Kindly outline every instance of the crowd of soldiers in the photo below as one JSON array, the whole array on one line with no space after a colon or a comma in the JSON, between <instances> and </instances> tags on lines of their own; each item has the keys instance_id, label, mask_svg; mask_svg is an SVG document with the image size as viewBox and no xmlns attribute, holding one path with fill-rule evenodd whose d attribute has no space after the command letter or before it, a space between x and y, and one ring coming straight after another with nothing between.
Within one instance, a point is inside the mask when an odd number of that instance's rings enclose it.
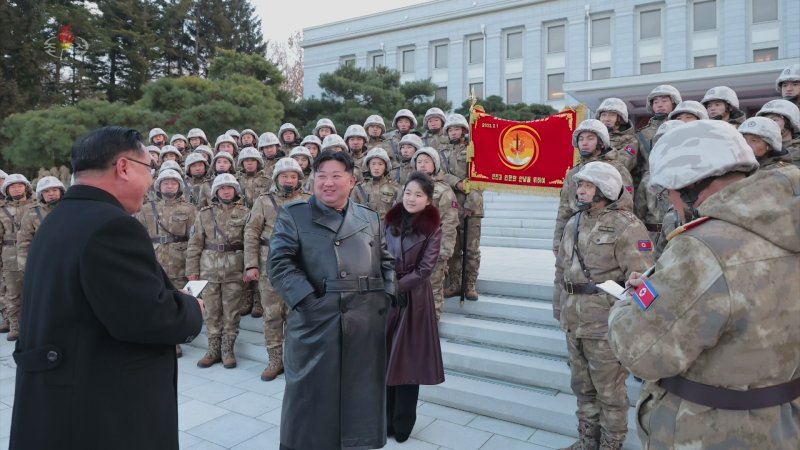
<instances>
[{"instance_id":1,"label":"crowd of soldiers","mask_svg":"<svg viewBox=\"0 0 800 450\"><path fill-rule=\"evenodd\" d=\"M423 118L423 132L418 131L418 120L408 108L397 111L389 131L380 115L370 115L363 124L351 124L341 138L334 123L328 118L319 119L312 134L302 138L296 126L285 122L276 133L230 130L217 137L212 147L204 131L196 127L183 134L168 135L161 127L150 130L146 150L151 154L154 182L137 217L148 231L157 257L174 286L181 288L190 280L208 280L201 296L206 304L205 321L209 341L207 353L196 364L205 368L220 362L228 369L236 366L234 347L242 316L263 317L268 363L260 378L269 382L283 372L282 353L287 307L274 290L267 276L268 245L281 205L310 198L313 188L315 158L325 150L348 152L354 161L357 182L350 199L376 210L382 219L393 205L402 199L401 187L412 172L418 170L430 175L435 182L434 202L442 215L443 245L433 277L437 319L441 315L445 296L465 295L468 300L478 300L476 288L480 258L479 244L483 204L481 191L466 192L469 122L458 113L448 116L439 108L430 108ZM53 176L42 176L36 185L37 199L32 199L31 184L21 174L4 175L1 229L3 237L3 317L8 340L15 340L19 334L20 295L26 250L39 223L65 192L65 184Z\"/></svg>"},{"instance_id":2,"label":"crowd of soldiers","mask_svg":"<svg viewBox=\"0 0 800 450\"><path fill-rule=\"evenodd\" d=\"M747 158L736 152L743 148L759 167L759 172L776 171L797 172L800 160L800 64L784 68L774 85L782 98L768 101L752 118L745 118L735 92L727 86L711 87L700 101L684 100L677 89L669 85L655 86L646 99L647 111L653 115L646 126L637 132L629 120L625 102L617 98L607 98L597 108L595 118L582 121L573 133L573 145L580 150L581 161L567 173L558 211L553 248L556 259L556 273L553 303L555 318L566 333L573 391L576 396L579 438L569 449L620 449L627 434L628 400L626 384L628 368L620 363L609 342L609 314L615 301L597 286L605 280L614 280L623 287L631 273L643 273L660 258L669 240L703 223L697 210L699 193L717 178L737 171L746 172ZM670 172L661 153L663 173L656 173L649 155L665 135L672 139L658 147L660 152L675 153L671 164L681 164L680 171ZM716 170L687 189L674 181L710 169ZM669 189L673 189L687 206L678 211ZM618 339L628 343L636 339L617 329ZM690 132L687 122L704 122L710 126L692 126Z\"/></svg>"}]
</instances>

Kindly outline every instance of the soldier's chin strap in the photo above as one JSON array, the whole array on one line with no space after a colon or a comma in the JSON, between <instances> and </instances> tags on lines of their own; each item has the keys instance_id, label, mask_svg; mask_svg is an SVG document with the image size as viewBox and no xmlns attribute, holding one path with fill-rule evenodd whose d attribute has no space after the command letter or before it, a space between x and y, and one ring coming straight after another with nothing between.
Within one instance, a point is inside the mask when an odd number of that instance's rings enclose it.
<instances>
[{"instance_id":1,"label":"soldier's chin strap","mask_svg":"<svg viewBox=\"0 0 800 450\"><path fill-rule=\"evenodd\" d=\"M684 208L684 219L683 223L688 223L701 217L699 211L694 206L701 192L707 188L710 184L719 177L710 177L699 181L678 191L682 200L686 205Z\"/></svg>"}]
</instances>

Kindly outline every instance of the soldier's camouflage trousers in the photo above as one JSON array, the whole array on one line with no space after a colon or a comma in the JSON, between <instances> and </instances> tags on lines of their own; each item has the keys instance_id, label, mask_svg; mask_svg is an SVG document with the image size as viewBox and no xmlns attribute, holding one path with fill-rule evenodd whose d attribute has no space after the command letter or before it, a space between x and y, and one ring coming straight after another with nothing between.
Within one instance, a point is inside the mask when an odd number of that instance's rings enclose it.
<instances>
[{"instance_id":1,"label":"soldier's camouflage trousers","mask_svg":"<svg viewBox=\"0 0 800 450\"><path fill-rule=\"evenodd\" d=\"M239 331L240 315L239 309L241 305L243 288L244 283L240 281L219 283L209 282L203 291L201 297L204 301L205 305L205 321L208 335L213 335L218 336L223 334L229 336L237 336Z\"/></svg>"},{"instance_id":2,"label":"soldier's camouflage trousers","mask_svg":"<svg viewBox=\"0 0 800 450\"><path fill-rule=\"evenodd\" d=\"M467 235L468 239L467 243L466 278L467 287L474 287L478 278L480 262L480 253L481 217L469 217ZM447 285L452 288L459 288L461 284L462 252L463 233L465 220L461 219L457 228L457 235L453 255L450 259L448 264Z\"/></svg>"},{"instance_id":3,"label":"soldier's camouflage trousers","mask_svg":"<svg viewBox=\"0 0 800 450\"><path fill-rule=\"evenodd\" d=\"M6 318L14 318L19 319L21 304L21 297L23 282L23 271L3 271L2 273L2 292L0 292L0 309L4 310L4 314Z\"/></svg>"},{"instance_id":4,"label":"soldier's camouflage trousers","mask_svg":"<svg viewBox=\"0 0 800 450\"><path fill-rule=\"evenodd\" d=\"M628 372L618 361L611 350L608 341L604 339L583 339L567 334L572 390L577 399L577 419L594 424L599 423L606 435L615 439L624 440L627 432L627 416L629 405L626 383Z\"/></svg>"},{"instance_id":5,"label":"soldier's camouflage trousers","mask_svg":"<svg viewBox=\"0 0 800 450\"><path fill-rule=\"evenodd\" d=\"M439 320L443 311L444 302L443 291L444 280L448 265L448 261L446 260L439 259L431 274L430 280L432 286L434 302L435 302L435 309L437 321Z\"/></svg>"},{"instance_id":6,"label":"soldier's camouflage trousers","mask_svg":"<svg viewBox=\"0 0 800 450\"><path fill-rule=\"evenodd\" d=\"M287 305L273 288L267 276L261 276L258 282L261 303L264 311L264 327L265 345L268 350L277 349L281 349L284 341L284 328L289 310Z\"/></svg>"}]
</instances>

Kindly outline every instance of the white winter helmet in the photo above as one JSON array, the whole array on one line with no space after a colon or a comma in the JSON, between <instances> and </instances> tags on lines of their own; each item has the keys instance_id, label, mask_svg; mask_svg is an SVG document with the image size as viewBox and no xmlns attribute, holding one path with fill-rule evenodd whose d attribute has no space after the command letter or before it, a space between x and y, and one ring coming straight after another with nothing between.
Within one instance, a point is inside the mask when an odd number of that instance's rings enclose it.
<instances>
[{"instance_id":1,"label":"white winter helmet","mask_svg":"<svg viewBox=\"0 0 800 450\"><path fill-rule=\"evenodd\" d=\"M378 126L382 129L385 134L386 128L383 118L379 115L370 115L365 121L363 126L366 130L370 126Z\"/></svg>"},{"instance_id":2,"label":"white winter helmet","mask_svg":"<svg viewBox=\"0 0 800 450\"><path fill-rule=\"evenodd\" d=\"M444 124L444 131L447 132L449 128L456 127L461 127L464 131L465 135L469 133L470 129L469 125L466 119L463 115L455 113L449 116Z\"/></svg>"},{"instance_id":3,"label":"white winter helmet","mask_svg":"<svg viewBox=\"0 0 800 450\"><path fill-rule=\"evenodd\" d=\"M609 163L600 161L594 161L586 164L572 177L576 184L580 181L584 181L589 182L595 185L605 197L613 202L619 199L621 195L623 186L621 176L618 170Z\"/></svg>"},{"instance_id":4,"label":"white winter helmet","mask_svg":"<svg viewBox=\"0 0 800 450\"><path fill-rule=\"evenodd\" d=\"M275 145L280 145L280 142L278 138L274 133L270 132L265 132L259 136L258 141L258 148L260 149L264 147Z\"/></svg>"},{"instance_id":5,"label":"white winter helmet","mask_svg":"<svg viewBox=\"0 0 800 450\"><path fill-rule=\"evenodd\" d=\"M157 154L160 159L160 157L161 149L157 146L153 145L149 145L145 148L147 152L152 154L153 153Z\"/></svg>"},{"instance_id":6,"label":"white winter helmet","mask_svg":"<svg viewBox=\"0 0 800 450\"><path fill-rule=\"evenodd\" d=\"M611 97L605 99L600 105L597 109L595 116L596 119L599 119L602 112L613 112L619 115L623 123L627 123L629 117L626 103L622 100L618 98Z\"/></svg>"},{"instance_id":7,"label":"white winter helmet","mask_svg":"<svg viewBox=\"0 0 800 450\"><path fill-rule=\"evenodd\" d=\"M1 188L2 192L6 197L10 197L8 193L8 189L12 184L22 183L26 185L26 190L29 197L33 192L31 184L27 178L21 174L15 173L7 176L4 181Z\"/></svg>"},{"instance_id":8,"label":"white winter helmet","mask_svg":"<svg viewBox=\"0 0 800 450\"><path fill-rule=\"evenodd\" d=\"M378 147L373 147L367 154L365 158L364 165L365 170L368 170L370 160L376 158L381 159L385 164L387 173L392 167L391 161L389 157L387 152L382 148Z\"/></svg>"},{"instance_id":9,"label":"white winter helmet","mask_svg":"<svg viewBox=\"0 0 800 450\"><path fill-rule=\"evenodd\" d=\"M148 139L151 143L155 136L162 135L164 135L166 141L169 137L165 131L163 129L159 128L154 128L150 130Z\"/></svg>"},{"instance_id":10,"label":"white winter helmet","mask_svg":"<svg viewBox=\"0 0 800 450\"><path fill-rule=\"evenodd\" d=\"M343 138L346 143L351 137L359 137L363 138L366 142L369 138L364 127L358 124L353 124L348 127Z\"/></svg>"},{"instance_id":11,"label":"white winter helmet","mask_svg":"<svg viewBox=\"0 0 800 450\"><path fill-rule=\"evenodd\" d=\"M166 154L172 154L176 156L178 162L183 162L183 156L179 150L175 147L171 145L166 145L160 149L160 159L163 160Z\"/></svg>"},{"instance_id":12,"label":"white winter helmet","mask_svg":"<svg viewBox=\"0 0 800 450\"><path fill-rule=\"evenodd\" d=\"M161 171L156 179L154 188L157 193L161 193L161 185L164 180L169 179L176 180L179 184L179 192L183 192L185 188L184 181L182 175L178 171L171 169L167 169Z\"/></svg>"},{"instance_id":13,"label":"white winter helmet","mask_svg":"<svg viewBox=\"0 0 800 450\"><path fill-rule=\"evenodd\" d=\"M427 128L427 123L429 118L437 117L441 119L443 124L446 120L446 116L444 112L440 108L436 107L432 107L426 111L423 122Z\"/></svg>"},{"instance_id":14,"label":"white winter helmet","mask_svg":"<svg viewBox=\"0 0 800 450\"><path fill-rule=\"evenodd\" d=\"M679 104L682 100L681 96L678 90L674 87L670 85L659 85L651 91L647 98L647 104L646 106L648 113L653 114L652 102L655 97L664 96L669 96L672 100L673 104L675 105Z\"/></svg>"},{"instance_id":15,"label":"white winter helmet","mask_svg":"<svg viewBox=\"0 0 800 450\"><path fill-rule=\"evenodd\" d=\"M293 171L297 173L301 181L304 175L302 169L297 161L290 157L283 157L276 162L273 172L272 176L273 182L276 186L278 183L278 179L280 174L286 172Z\"/></svg>"},{"instance_id":16,"label":"white winter helmet","mask_svg":"<svg viewBox=\"0 0 800 450\"><path fill-rule=\"evenodd\" d=\"M5 179L8 175L7 173L2 170L0 170L0 179Z\"/></svg>"},{"instance_id":17,"label":"white winter helmet","mask_svg":"<svg viewBox=\"0 0 800 450\"><path fill-rule=\"evenodd\" d=\"M394 128L397 128L397 120L404 117L409 119L412 123L412 129L417 128L417 120L414 115L410 110L406 109L400 109L395 115L392 123Z\"/></svg>"},{"instance_id":18,"label":"white winter helmet","mask_svg":"<svg viewBox=\"0 0 800 450\"><path fill-rule=\"evenodd\" d=\"M209 161L199 152L195 151L187 155L184 166L185 173L189 173L192 165L196 163L201 162L205 165L207 171L209 167Z\"/></svg>"},{"instance_id":19,"label":"white winter helmet","mask_svg":"<svg viewBox=\"0 0 800 450\"><path fill-rule=\"evenodd\" d=\"M300 134L296 127L291 123L284 123L279 127L278 137L282 145L288 144L292 144L294 142L285 142L283 139L283 135L285 131L290 131L294 132L296 140L300 135Z\"/></svg>"},{"instance_id":20,"label":"white winter helmet","mask_svg":"<svg viewBox=\"0 0 800 450\"><path fill-rule=\"evenodd\" d=\"M749 134L755 135L763 139L771 148L774 151L780 152L783 147L780 129L776 122L766 117L751 117L743 122L738 129L742 135Z\"/></svg>"},{"instance_id":21,"label":"white winter helmet","mask_svg":"<svg viewBox=\"0 0 800 450\"><path fill-rule=\"evenodd\" d=\"M669 120L676 119L679 114L686 113L693 115L699 120L708 120L709 118L707 110L704 105L699 102L691 100L686 100L679 103L673 111L669 114L668 118Z\"/></svg>"},{"instance_id":22,"label":"white winter helmet","mask_svg":"<svg viewBox=\"0 0 800 450\"><path fill-rule=\"evenodd\" d=\"M653 145L666 133L676 127L686 123L682 121L673 119L671 120L667 120L662 123L658 128L653 138Z\"/></svg>"},{"instance_id":23,"label":"white winter helmet","mask_svg":"<svg viewBox=\"0 0 800 450\"><path fill-rule=\"evenodd\" d=\"M784 69L776 80L775 85L776 90L780 95L781 91L781 86L783 82L788 81L800 81L800 64L794 64L789 66Z\"/></svg>"},{"instance_id":24,"label":"white winter helmet","mask_svg":"<svg viewBox=\"0 0 800 450\"><path fill-rule=\"evenodd\" d=\"M192 128L187 134L187 138L190 139L197 137L195 138L201 138L206 145L208 144L208 140L203 130L198 128Z\"/></svg>"},{"instance_id":25,"label":"white winter helmet","mask_svg":"<svg viewBox=\"0 0 800 450\"><path fill-rule=\"evenodd\" d=\"M310 168L313 164L313 157L310 152L306 147L302 146L295 146L290 152L289 157L293 158L296 156L303 156L307 158L309 163Z\"/></svg>"},{"instance_id":26,"label":"white winter helmet","mask_svg":"<svg viewBox=\"0 0 800 450\"><path fill-rule=\"evenodd\" d=\"M183 140L188 146L188 140L184 135L180 134L176 134L172 136L170 140L170 145L174 145L174 142L178 140Z\"/></svg>"},{"instance_id":27,"label":"white winter helmet","mask_svg":"<svg viewBox=\"0 0 800 450\"><path fill-rule=\"evenodd\" d=\"M159 174L164 171L167 170L174 170L182 175L184 174L183 168L181 167L179 163L175 161L170 160L163 162L159 168Z\"/></svg>"},{"instance_id":28,"label":"white winter helmet","mask_svg":"<svg viewBox=\"0 0 800 450\"><path fill-rule=\"evenodd\" d=\"M45 176L38 181L36 187L36 192L37 198L40 202L44 203L43 194L45 190L52 188L60 188L62 195L65 193L66 189L64 185L57 177L51 176Z\"/></svg>"},{"instance_id":29,"label":"white winter helmet","mask_svg":"<svg viewBox=\"0 0 800 450\"><path fill-rule=\"evenodd\" d=\"M399 142L398 146L407 145L411 145L417 150L421 149L424 145L421 138L415 134L409 133L404 135Z\"/></svg>"},{"instance_id":30,"label":"white winter helmet","mask_svg":"<svg viewBox=\"0 0 800 450\"><path fill-rule=\"evenodd\" d=\"M581 133L588 131L594 133L601 141L604 148L610 147L610 140L608 130L606 126L603 123L596 119L586 119L580 123L573 133L573 146L578 148L578 139Z\"/></svg>"},{"instance_id":31,"label":"white winter helmet","mask_svg":"<svg viewBox=\"0 0 800 450\"><path fill-rule=\"evenodd\" d=\"M207 155L207 160L212 160L214 156L214 152L209 146L202 144L200 145L194 149L194 153L199 153Z\"/></svg>"},{"instance_id":32,"label":"white winter helmet","mask_svg":"<svg viewBox=\"0 0 800 450\"><path fill-rule=\"evenodd\" d=\"M238 139L240 136L240 134L238 130L232 129L230 129L226 131L225 134L227 134L235 139Z\"/></svg>"},{"instance_id":33,"label":"white winter helmet","mask_svg":"<svg viewBox=\"0 0 800 450\"><path fill-rule=\"evenodd\" d=\"M220 187L229 186L234 187L237 195L241 195L241 188L239 184L234 175L228 173L224 173L216 176L212 184L212 198L217 198L217 193Z\"/></svg>"},{"instance_id":34,"label":"white winter helmet","mask_svg":"<svg viewBox=\"0 0 800 450\"><path fill-rule=\"evenodd\" d=\"M231 170L235 170L236 162L231 154L227 152L218 152L214 157L211 164L211 168L214 173L216 173L216 162L220 159L225 159L229 161L231 165Z\"/></svg>"},{"instance_id":35,"label":"white winter helmet","mask_svg":"<svg viewBox=\"0 0 800 450\"><path fill-rule=\"evenodd\" d=\"M246 147L239 153L238 158L238 166L240 170L244 171L243 162L247 159L255 159L258 163L257 170L262 170L264 167L264 162L261 154L256 148L252 147Z\"/></svg>"},{"instance_id":36,"label":"white winter helmet","mask_svg":"<svg viewBox=\"0 0 800 450\"><path fill-rule=\"evenodd\" d=\"M330 128L333 134L337 134L337 132L334 123L330 119L326 118L322 118L318 120L316 125L313 131L313 134L318 136L318 132L320 128L326 127Z\"/></svg>"},{"instance_id":37,"label":"white winter helmet","mask_svg":"<svg viewBox=\"0 0 800 450\"><path fill-rule=\"evenodd\" d=\"M236 149L238 145L237 141L230 135L226 134L218 136L215 142L214 149L215 153L219 151L219 146L223 143L230 143Z\"/></svg>"},{"instance_id":38,"label":"white winter helmet","mask_svg":"<svg viewBox=\"0 0 800 450\"><path fill-rule=\"evenodd\" d=\"M309 143L315 144L316 145L317 145L320 149L322 145L322 141L315 135L307 135L302 141L300 145L304 146Z\"/></svg>"},{"instance_id":39,"label":"white winter helmet","mask_svg":"<svg viewBox=\"0 0 800 450\"><path fill-rule=\"evenodd\" d=\"M716 86L718 87L713 87L707 91L701 102L705 107L711 101L717 100L726 102L729 105L735 110L739 110L739 102L737 94L730 88L726 86Z\"/></svg>"},{"instance_id":40,"label":"white winter helmet","mask_svg":"<svg viewBox=\"0 0 800 450\"><path fill-rule=\"evenodd\" d=\"M348 151L348 147L344 141L339 135L335 134L327 135L322 142L322 145L320 151L324 151L329 149L333 149L336 147L340 148L340 151Z\"/></svg>"},{"instance_id":41,"label":"white winter helmet","mask_svg":"<svg viewBox=\"0 0 800 450\"><path fill-rule=\"evenodd\" d=\"M789 124L792 131L792 133L800 133L800 110L797 105L787 100L781 99L772 100L763 105L763 106L756 115L760 116L768 114L775 114L782 115Z\"/></svg>"},{"instance_id":42,"label":"white winter helmet","mask_svg":"<svg viewBox=\"0 0 800 450\"><path fill-rule=\"evenodd\" d=\"M750 172L759 167L753 152L739 132L726 122L721 121L701 120L683 124L664 134L651 151L649 159L652 186L659 186L666 189L679 190L704 179L735 171Z\"/></svg>"},{"instance_id":43,"label":"white winter helmet","mask_svg":"<svg viewBox=\"0 0 800 450\"><path fill-rule=\"evenodd\" d=\"M434 174L439 172L441 167L440 158L439 154L437 150L431 147L422 147L416 151L412 158L412 167L416 168L416 163L419 155L423 154L427 155L432 158L435 167Z\"/></svg>"},{"instance_id":44,"label":"white winter helmet","mask_svg":"<svg viewBox=\"0 0 800 450\"><path fill-rule=\"evenodd\" d=\"M254 141L257 141L259 136L258 135L254 130L247 128L249 129L245 129L241 132L240 139L245 135L248 134L254 137Z\"/></svg>"}]
</instances>

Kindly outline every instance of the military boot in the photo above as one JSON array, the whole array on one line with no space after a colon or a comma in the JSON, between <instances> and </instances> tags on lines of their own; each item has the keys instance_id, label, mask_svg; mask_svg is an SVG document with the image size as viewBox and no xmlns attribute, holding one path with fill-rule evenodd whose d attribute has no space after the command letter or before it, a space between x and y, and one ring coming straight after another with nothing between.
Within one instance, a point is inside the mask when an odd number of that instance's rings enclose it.
<instances>
[{"instance_id":1,"label":"military boot","mask_svg":"<svg viewBox=\"0 0 800 450\"><path fill-rule=\"evenodd\" d=\"M6 318L3 318L0 322L0 333L7 333L10 331L10 327L9 322Z\"/></svg>"},{"instance_id":2,"label":"military boot","mask_svg":"<svg viewBox=\"0 0 800 450\"><path fill-rule=\"evenodd\" d=\"M206 354L197 362L197 366L201 368L207 368L221 361L221 337L218 335L208 335L208 349Z\"/></svg>"},{"instance_id":3,"label":"military boot","mask_svg":"<svg viewBox=\"0 0 800 450\"><path fill-rule=\"evenodd\" d=\"M245 289L243 295L243 299L242 304L240 308L240 316L245 316L251 313L253 306L253 299L252 292L248 290L247 285L245 285Z\"/></svg>"},{"instance_id":4,"label":"military boot","mask_svg":"<svg viewBox=\"0 0 800 450\"><path fill-rule=\"evenodd\" d=\"M610 436L604 431L601 434L600 441L599 450L621 450L624 442L624 437L620 439L614 438Z\"/></svg>"},{"instance_id":5,"label":"military boot","mask_svg":"<svg viewBox=\"0 0 800 450\"><path fill-rule=\"evenodd\" d=\"M7 341L17 341L19 334L19 319L18 315L16 316L12 316L8 317L9 325L9 331L7 337Z\"/></svg>"},{"instance_id":6,"label":"military boot","mask_svg":"<svg viewBox=\"0 0 800 450\"><path fill-rule=\"evenodd\" d=\"M261 378L262 381L271 381L284 372L284 369L282 355L282 348L277 348L273 349L268 349L269 360L268 365L262 373Z\"/></svg>"},{"instance_id":7,"label":"military boot","mask_svg":"<svg viewBox=\"0 0 800 450\"><path fill-rule=\"evenodd\" d=\"M181 358L183 355L182 350L179 344L176 344L175 349L177 358Z\"/></svg>"},{"instance_id":8,"label":"military boot","mask_svg":"<svg viewBox=\"0 0 800 450\"><path fill-rule=\"evenodd\" d=\"M264 311L260 301L254 301L253 308L252 307L251 317L255 318L259 318L263 316Z\"/></svg>"},{"instance_id":9,"label":"military boot","mask_svg":"<svg viewBox=\"0 0 800 450\"><path fill-rule=\"evenodd\" d=\"M222 337L221 351L222 357L223 367L227 369L231 369L237 367L237 362L234 353L234 347L236 336L226 335Z\"/></svg>"},{"instance_id":10,"label":"military boot","mask_svg":"<svg viewBox=\"0 0 800 450\"><path fill-rule=\"evenodd\" d=\"M459 286L449 285L443 292L443 297L446 298L455 297L460 296L461 290Z\"/></svg>"},{"instance_id":11,"label":"military boot","mask_svg":"<svg viewBox=\"0 0 800 450\"><path fill-rule=\"evenodd\" d=\"M579 421L578 428L579 436L577 441L570 446L560 450L598 450L600 437L600 428L599 424L594 424L584 421Z\"/></svg>"},{"instance_id":12,"label":"military boot","mask_svg":"<svg viewBox=\"0 0 800 450\"><path fill-rule=\"evenodd\" d=\"M470 285L469 285L466 291L465 296L467 300L476 301L479 299L479 295L474 284Z\"/></svg>"}]
</instances>

